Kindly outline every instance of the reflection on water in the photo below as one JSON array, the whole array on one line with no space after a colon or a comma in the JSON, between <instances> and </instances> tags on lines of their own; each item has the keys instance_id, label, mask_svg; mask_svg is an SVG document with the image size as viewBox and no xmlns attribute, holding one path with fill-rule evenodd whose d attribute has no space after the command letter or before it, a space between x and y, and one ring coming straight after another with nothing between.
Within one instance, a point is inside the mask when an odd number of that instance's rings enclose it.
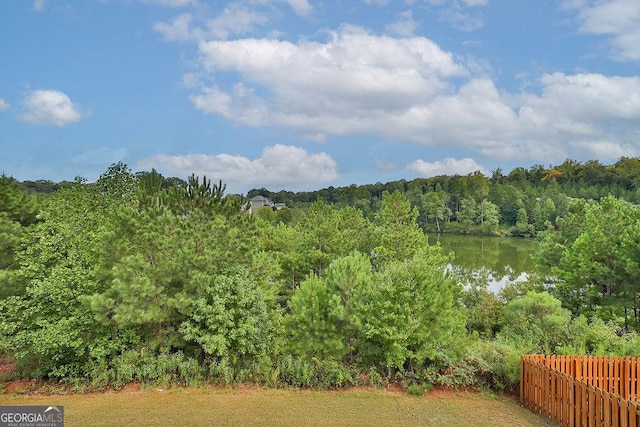
<instances>
[{"instance_id":1,"label":"reflection on water","mask_svg":"<svg viewBox=\"0 0 640 427\"><path fill-rule=\"evenodd\" d=\"M516 274L510 270L509 266L506 266L504 273L499 273L483 267L474 270L455 265L449 264L448 267L451 272L458 277L465 287L476 287L480 288L486 285L488 290L497 293L506 286L511 283L520 283L528 280L530 272L522 272Z\"/></svg>"},{"instance_id":2,"label":"reflection on water","mask_svg":"<svg viewBox=\"0 0 640 427\"><path fill-rule=\"evenodd\" d=\"M489 289L496 292L510 283L526 281L531 273L535 272L535 265L531 257L538 247L538 242L533 239L457 235L445 234L429 234L429 244L439 242L446 254L452 252L455 256L454 260L450 266L451 270L466 284L478 286L487 283Z\"/></svg>"}]
</instances>

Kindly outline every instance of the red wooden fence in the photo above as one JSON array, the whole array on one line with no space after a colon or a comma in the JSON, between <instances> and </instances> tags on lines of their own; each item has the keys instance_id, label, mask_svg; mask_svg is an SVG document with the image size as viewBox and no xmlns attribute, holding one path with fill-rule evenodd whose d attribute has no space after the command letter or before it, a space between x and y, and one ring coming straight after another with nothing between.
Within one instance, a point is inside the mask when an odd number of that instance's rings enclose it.
<instances>
[{"instance_id":1,"label":"red wooden fence","mask_svg":"<svg viewBox=\"0 0 640 427\"><path fill-rule=\"evenodd\" d=\"M563 426L603 426L640 427L640 406L638 398L640 359L624 357L522 355L521 362L520 398L523 404L532 411L545 414Z\"/></svg>"}]
</instances>

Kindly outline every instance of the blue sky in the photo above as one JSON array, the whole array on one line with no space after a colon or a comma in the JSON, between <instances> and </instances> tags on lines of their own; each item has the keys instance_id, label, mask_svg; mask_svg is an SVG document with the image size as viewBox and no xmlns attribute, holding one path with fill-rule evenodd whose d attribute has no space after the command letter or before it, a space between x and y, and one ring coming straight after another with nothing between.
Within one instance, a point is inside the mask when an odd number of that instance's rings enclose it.
<instances>
[{"instance_id":1,"label":"blue sky","mask_svg":"<svg viewBox=\"0 0 640 427\"><path fill-rule=\"evenodd\" d=\"M227 183L228 191L244 193L252 188L299 190L479 171L562 163L567 158L614 163L619 157L640 155L640 0L239 0L230 2L195 0L1 0L0 13L0 171L20 179L70 180L79 175L94 181L112 162L123 161L135 171L155 168L166 175L184 177L194 173Z\"/></svg>"}]
</instances>

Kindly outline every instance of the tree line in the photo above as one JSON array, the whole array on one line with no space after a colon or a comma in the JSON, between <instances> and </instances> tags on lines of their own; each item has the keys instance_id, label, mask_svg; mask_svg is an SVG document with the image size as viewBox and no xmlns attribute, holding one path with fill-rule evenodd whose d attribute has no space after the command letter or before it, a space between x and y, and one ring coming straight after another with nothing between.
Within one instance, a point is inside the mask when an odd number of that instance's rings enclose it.
<instances>
[{"instance_id":1,"label":"tree line","mask_svg":"<svg viewBox=\"0 0 640 427\"><path fill-rule=\"evenodd\" d=\"M517 167L505 174L499 167L489 176L476 172L465 175L440 176L362 185L353 184L345 187L332 187L310 192L271 191L265 188L250 190L245 197L238 195L234 196L245 199L260 195L286 205L287 209L274 215L267 212L262 212L264 219L279 222L289 222L297 217L318 199L337 208L354 207L360 210L366 218L373 220L380 209L383 193L402 192L418 210L418 224L427 232L493 235L508 235L520 237L532 237L550 227L556 227L555 218L566 215L569 202L573 199L599 200L610 195L635 203L640 203L640 158L621 157L615 164L605 165L596 160L584 162L568 159L561 164L545 166L538 164L527 168ZM22 189L30 193L48 194L73 183L64 181L59 183L45 180L27 181L19 183ZM187 186L187 181L176 177L163 177L160 185L164 189ZM134 174L135 179L141 179L150 172L142 171Z\"/></svg>"},{"instance_id":2,"label":"tree line","mask_svg":"<svg viewBox=\"0 0 640 427\"><path fill-rule=\"evenodd\" d=\"M597 200L610 195L636 203L640 203L640 159L623 157L614 164L606 165L594 160L583 163L569 159L559 165L545 167L537 164L529 168L517 167L507 174L498 168L489 176L477 172L466 175L441 176L363 185L352 185L345 187L329 187L318 191L306 192L270 191L264 188L249 191L247 197L261 195L294 208L305 208L320 198L327 203L340 207L355 207L361 210L366 217L372 219L379 210L383 192L403 192L419 212L418 222L425 231L520 236L534 236L550 227L555 227L555 218L566 214L570 200L578 198ZM285 211L280 219L286 221L291 214Z\"/></svg>"},{"instance_id":3,"label":"tree line","mask_svg":"<svg viewBox=\"0 0 640 427\"><path fill-rule=\"evenodd\" d=\"M553 219L555 226L542 231L538 259L550 277L533 277L528 283L510 284L496 296L481 282L469 283L449 269L451 258L438 244L430 244L420 221L421 211L406 191L382 191L379 207L370 218L361 209L317 199L307 206L251 214L241 196L225 194L225 184L194 176L176 185L155 171L134 174L120 162L112 166L93 184L78 178L45 195L27 191L20 182L2 175L0 182L0 356L16 364L14 376L65 381L95 387L118 386L131 381L194 384L204 381L224 383L251 382L274 386L333 387L394 382L420 389L433 384L457 387L493 387L509 391L518 384L518 356L524 352L640 354L638 331L637 253L640 247L639 209L633 203L610 196L599 200L567 200L566 215ZM482 182L480 175L470 175L468 180Z\"/></svg>"}]
</instances>

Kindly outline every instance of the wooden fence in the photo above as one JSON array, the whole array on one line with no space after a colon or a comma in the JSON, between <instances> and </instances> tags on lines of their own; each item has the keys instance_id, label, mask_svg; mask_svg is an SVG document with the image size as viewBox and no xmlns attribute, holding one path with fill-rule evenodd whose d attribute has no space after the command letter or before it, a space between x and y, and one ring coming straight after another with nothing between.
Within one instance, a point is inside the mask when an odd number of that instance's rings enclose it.
<instances>
[{"instance_id":1,"label":"wooden fence","mask_svg":"<svg viewBox=\"0 0 640 427\"><path fill-rule=\"evenodd\" d=\"M640 366L640 359L625 357L565 356L523 355L521 359L520 397L523 404L532 411L545 414L563 426L601 426L640 427L640 405L638 401L638 393Z\"/></svg>"}]
</instances>

